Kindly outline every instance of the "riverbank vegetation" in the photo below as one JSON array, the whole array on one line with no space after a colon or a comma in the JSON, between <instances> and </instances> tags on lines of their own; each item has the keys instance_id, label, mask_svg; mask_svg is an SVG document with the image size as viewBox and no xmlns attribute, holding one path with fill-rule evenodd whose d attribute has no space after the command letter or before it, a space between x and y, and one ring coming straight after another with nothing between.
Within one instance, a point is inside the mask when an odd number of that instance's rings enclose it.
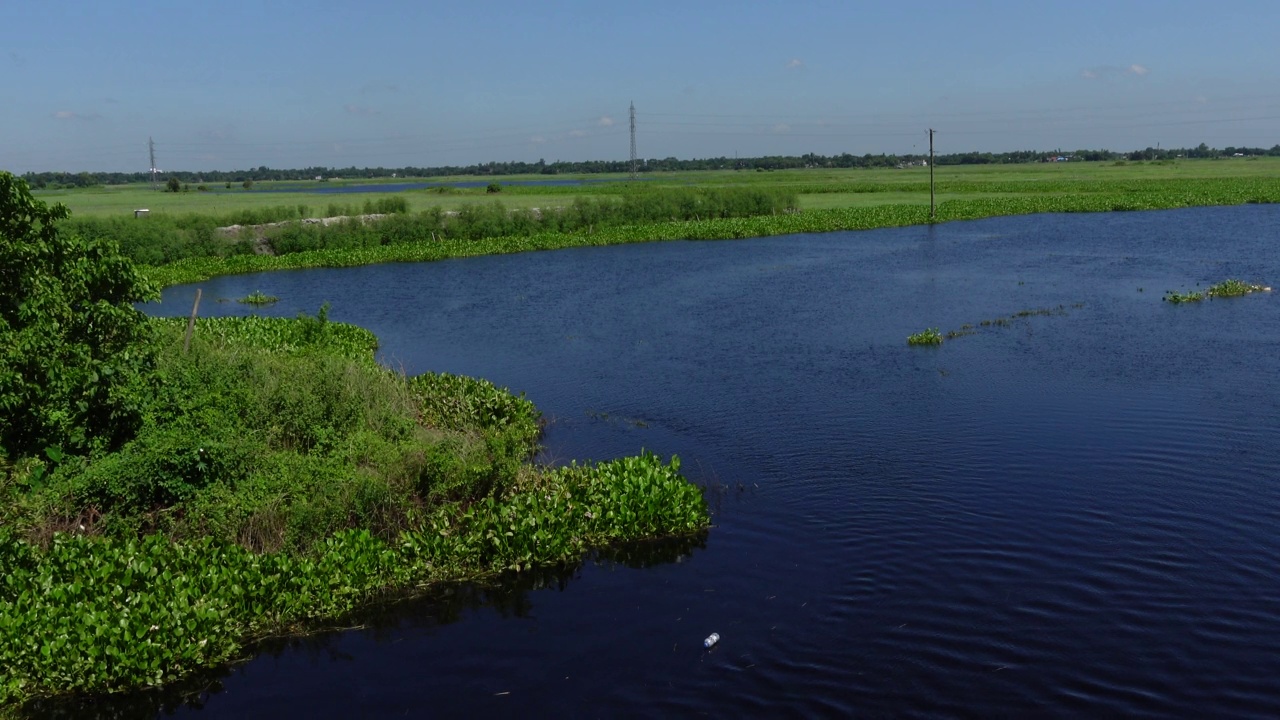
<instances>
[{"instance_id":1,"label":"riverbank vegetation","mask_svg":"<svg viewBox=\"0 0 1280 720\"><path fill-rule=\"evenodd\" d=\"M756 216L592 227L571 231L541 231L523 235L398 242L393 225L384 223L355 230L382 243L304 251L277 256L244 254L221 257L192 258L145 269L148 277L163 285L194 282L220 275L317 267L339 267L391 262L416 262L492 254L653 241L686 240L714 240L930 224L928 205L893 204L877 206L793 212ZM1053 212L1099 212L1181 208L1197 206L1280 202L1280 179L1217 180L1167 186L1161 182L1155 191L1143 183L1125 192L1056 195L1052 193L968 200L951 200L938 203L935 222L979 219L988 217Z\"/></svg>"},{"instance_id":2,"label":"riverbank vegetation","mask_svg":"<svg viewBox=\"0 0 1280 720\"><path fill-rule=\"evenodd\" d=\"M162 264L189 257L222 256L254 252L253 240L272 226L288 226L316 218L403 214L409 212L405 198L384 197L366 200L363 204L330 203L321 207L306 204L247 207L228 212L208 214L191 213L171 214L160 212L150 213L145 217L123 216L73 217L60 221L60 229L68 234L113 244L130 260L143 264Z\"/></svg>"},{"instance_id":3,"label":"riverbank vegetation","mask_svg":"<svg viewBox=\"0 0 1280 720\"><path fill-rule=\"evenodd\" d=\"M327 309L295 319L199 319L188 347L182 321L147 318L131 305L155 292L109 242L61 232L65 210L34 201L19 180L0 172L0 257L9 271L0 279L0 564L0 708L60 693L103 693L164 684L245 655L257 639L334 622L363 603L440 580L467 578L575 560L590 548L617 542L704 532L709 520L703 492L680 475L679 459L646 454L607 462L552 468L532 464L541 434L540 415L530 401L482 380L437 373L408 377L375 362L376 337L364 329L328 321Z\"/></svg>"},{"instance_id":4,"label":"riverbank vegetation","mask_svg":"<svg viewBox=\"0 0 1280 720\"><path fill-rule=\"evenodd\" d=\"M315 250L348 250L444 240L470 240L551 233L591 233L621 226L718 218L739 218L774 215L798 211L797 194L774 189L749 187L729 189L669 188L643 188L624 195L600 195L564 199L565 205L544 208L510 207L497 199L483 204L463 204L450 211L439 205L415 214L405 213L406 199L398 196L364 203L365 214L346 212L350 217L340 222L308 222L312 211L308 205L266 207L223 216L153 214L145 218L93 217L62 221L67 231L93 239L115 242L126 256L138 263L156 265L192 258L261 254L282 255ZM325 209L326 217L343 216L344 207L332 205Z\"/></svg>"},{"instance_id":5,"label":"riverbank vegetation","mask_svg":"<svg viewBox=\"0 0 1280 720\"><path fill-rule=\"evenodd\" d=\"M536 185L519 177L447 178L441 186L374 185L369 193L349 182L255 184L255 190L182 194L153 193L137 186L46 193L83 210L68 227L88 237L114 240L134 262L161 268L147 273L164 283L194 281L215 275L266 270L423 260L538 249L677 239L718 239L898 226L1028 213L1129 211L1280 201L1280 158L1258 157L1137 161L954 165L938 175L936 217L930 217L928 168L840 169L821 167L763 173L730 171L654 172L633 183L622 177L557 180L555 185ZM316 199L357 190L370 197L363 206L319 208ZM352 219L324 224L315 219L341 209ZM502 185L501 200L486 191L486 183ZM150 206L150 216L133 218L133 208ZM375 221L356 210L384 209Z\"/></svg>"}]
</instances>

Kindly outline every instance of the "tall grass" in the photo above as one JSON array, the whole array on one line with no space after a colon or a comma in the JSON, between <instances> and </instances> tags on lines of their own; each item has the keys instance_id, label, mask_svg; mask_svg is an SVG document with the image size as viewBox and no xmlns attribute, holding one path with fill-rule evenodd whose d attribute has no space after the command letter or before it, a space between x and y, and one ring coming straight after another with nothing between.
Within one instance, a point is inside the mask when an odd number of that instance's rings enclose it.
<instances>
[{"instance_id":1,"label":"tall grass","mask_svg":"<svg viewBox=\"0 0 1280 720\"><path fill-rule=\"evenodd\" d=\"M311 206L300 204L243 209L221 214L168 214L156 212L145 218L103 217L73 217L62 222L64 229L73 233L114 242L126 256L140 264L165 264L192 257L221 257L253 253L256 231L247 230L229 235L218 228L255 226L296 221L316 216ZM363 205L344 205L333 203L323 209L327 217L369 214L403 214L408 212L408 202L400 196L367 200Z\"/></svg>"},{"instance_id":2,"label":"tall grass","mask_svg":"<svg viewBox=\"0 0 1280 720\"><path fill-rule=\"evenodd\" d=\"M331 203L322 210L325 217L348 217L354 219L329 225L299 222L314 215L307 205L249 209L219 216L153 214L147 218L91 217L67 220L68 231L115 241L125 255L143 265L165 265L189 258L247 256L265 247L276 256L314 250L349 250L448 239L478 240L506 236L525 236L551 232L596 232L627 225L662 222L762 216L794 212L799 204L794 192L748 187L731 189L639 188L621 196L578 197L564 207L507 209L499 200L486 204L469 204L451 212L435 207L417 214L408 214L408 203L402 196L367 200L362 206ZM388 216L377 222L365 222L354 218L374 214ZM218 230L239 225L238 231Z\"/></svg>"}]
</instances>

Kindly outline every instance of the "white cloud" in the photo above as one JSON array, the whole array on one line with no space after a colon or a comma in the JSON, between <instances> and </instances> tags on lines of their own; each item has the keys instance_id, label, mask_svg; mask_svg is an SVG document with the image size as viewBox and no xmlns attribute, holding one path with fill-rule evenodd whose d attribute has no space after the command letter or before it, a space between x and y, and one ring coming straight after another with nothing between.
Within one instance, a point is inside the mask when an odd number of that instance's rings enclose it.
<instances>
[{"instance_id":1,"label":"white cloud","mask_svg":"<svg viewBox=\"0 0 1280 720\"><path fill-rule=\"evenodd\" d=\"M576 129L569 132L568 135L573 138L578 138L585 137L587 134L586 130Z\"/></svg>"},{"instance_id":2,"label":"white cloud","mask_svg":"<svg viewBox=\"0 0 1280 720\"><path fill-rule=\"evenodd\" d=\"M779 134L784 134L790 132L791 128L788 124L782 123L775 124L772 129L772 132Z\"/></svg>"},{"instance_id":3,"label":"white cloud","mask_svg":"<svg viewBox=\"0 0 1280 720\"><path fill-rule=\"evenodd\" d=\"M1106 65L1087 68L1081 71L1081 77L1092 80L1126 75L1130 75L1140 77L1146 76L1150 71L1149 67L1139 64L1132 64L1126 67Z\"/></svg>"},{"instance_id":4,"label":"white cloud","mask_svg":"<svg viewBox=\"0 0 1280 720\"><path fill-rule=\"evenodd\" d=\"M346 112L349 114L368 116L380 115L380 111L364 106L349 104L342 106Z\"/></svg>"},{"instance_id":5,"label":"white cloud","mask_svg":"<svg viewBox=\"0 0 1280 720\"><path fill-rule=\"evenodd\" d=\"M542 136L533 136L529 138L530 142L534 144L541 144L546 142L546 138Z\"/></svg>"},{"instance_id":6,"label":"white cloud","mask_svg":"<svg viewBox=\"0 0 1280 720\"><path fill-rule=\"evenodd\" d=\"M598 119L596 124L600 127L612 127L615 123L614 119L609 116L602 116Z\"/></svg>"},{"instance_id":7,"label":"white cloud","mask_svg":"<svg viewBox=\"0 0 1280 720\"><path fill-rule=\"evenodd\" d=\"M786 63L785 67L790 70L798 70L804 68L805 66L804 62L798 58L793 58Z\"/></svg>"}]
</instances>

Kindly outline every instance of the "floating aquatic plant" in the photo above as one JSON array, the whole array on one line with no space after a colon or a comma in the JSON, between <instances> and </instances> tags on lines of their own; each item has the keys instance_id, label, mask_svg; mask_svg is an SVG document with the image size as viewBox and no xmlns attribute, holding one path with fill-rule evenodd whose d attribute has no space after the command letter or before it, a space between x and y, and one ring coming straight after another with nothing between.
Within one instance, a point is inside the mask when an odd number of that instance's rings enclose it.
<instances>
[{"instance_id":1,"label":"floating aquatic plant","mask_svg":"<svg viewBox=\"0 0 1280 720\"><path fill-rule=\"evenodd\" d=\"M238 300L239 303L253 305L267 305L272 304L278 301L278 297L266 294L259 290L255 290L254 292Z\"/></svg>"},{"instance_id":2,"label":"floating aquatic plant","mask_svg":"<svg viewBox=\"0 0 1280 720\"><path fill-rule=\"evenodd\" d=\"M1191 291L1184 293L1168 290L1162 300L1176 304L1191 302L1198 302L1206 299L1238 297L1257 292L1268 292L1272 289L1267 286L1252 284L1236 279L1228 279L1222 282L1209 286L1204 292L1197 292Z\"/></svg>"},{"instance_id":3,"label":"floating aquatic plant","mask_svg":"<svg viewBox=\"0 0 1280 720\"><path fill-rule=\"evenodd\" d=\"M909 345L940 345L943 341L943 337L938 328L929 328L921 332L908 336L907 341Z\"/></svg>"}]
</instances>

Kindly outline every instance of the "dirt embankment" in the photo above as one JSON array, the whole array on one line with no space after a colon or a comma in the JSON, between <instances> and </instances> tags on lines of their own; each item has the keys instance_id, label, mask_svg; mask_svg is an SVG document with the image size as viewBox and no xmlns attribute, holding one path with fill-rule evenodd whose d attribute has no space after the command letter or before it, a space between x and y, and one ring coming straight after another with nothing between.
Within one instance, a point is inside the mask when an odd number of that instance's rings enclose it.
<instances>
[{"instance_id":1,"label":"dirt embankment","mask_svg":"<svg viewBox=\"0 0 1280 720\"><path fill-rule=\"evenodd\" d=\"M320 218L312 218L251 225L233 225L215 228L215 232L220 236L227 239L252 239L255 254L273 255L274 253L267 239L268 231L275 228L287 227L293 225L317 225L327 226L346 221L359 221L365 224L387 218L388 214L366 214L354 216L339 216Z\"/></svg>"}]
</instances>

